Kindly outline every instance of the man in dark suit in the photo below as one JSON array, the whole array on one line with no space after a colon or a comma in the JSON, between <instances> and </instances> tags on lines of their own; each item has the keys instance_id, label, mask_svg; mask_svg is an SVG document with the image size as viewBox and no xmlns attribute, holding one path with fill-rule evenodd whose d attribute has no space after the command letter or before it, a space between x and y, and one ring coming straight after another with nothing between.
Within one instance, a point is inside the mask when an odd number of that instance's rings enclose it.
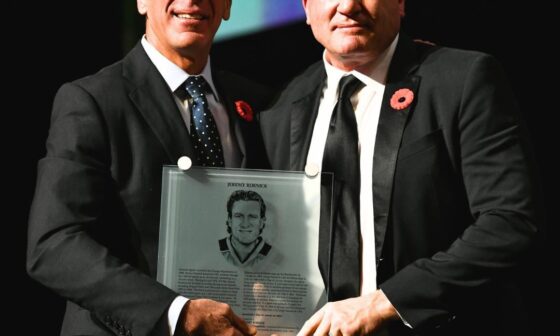
<instances>
[{"instance_id":1,"label":"man in dark suit","mask_svg":"<svg viewBox=\"0 0 560 336\"><path fill-rule=\"evenodd\" d=\"M405 11L404 0L303 0L307 18L315 37L325 48L323 60L313 65L289 84L273 107L260 114L265 146L273 169L334 172L334 196L330 199L323 192L319 244L319 264L330 302L311 317L302 328L300 335L364 335L377 332L393 335L521 335L527 332L517 273L535 238L537 222L535 208L536 191L531 155L518 109L501 68L493 58L482 53L456 50L413 41L400 32L400 21ZM334 209L331 222L326 215L330 201ZM348 130L342 137L337 129ZM336 141L329 141L337 133Z\"/></svg>"},{"instance_id":2,"label":"man in dark suit","mask_svg":"<svg viewBox=\"0 0 560 336\"><path fill-rule=\"evenodd\" d=\"M146 35L123 60L102 70L94 75L63 85L57 94L54 102L46 156L39 162L37 187L30 215L28 249L28 271L31 276L68 300L61 335L157 335L210 334L252 335L257 331L233 313L227 304L205 299L189 301L156 281L162 165L175 164L180 157L189 156L195 165L203 164L203 157L198 159L192 137L195 130L190 109L196 100L207 102L219 135L219 144L226 167L266 168L260 142L258 123L252 122L252 109L261 109L270 97L267 90L245 79L212 67L208 56L214 35L223 19L229 19L231 0L175 1L153 0L137 0L138 11L146 17ZM185 81L201 77L202 98L185 93Z\"/></svg>"}]
</instances>

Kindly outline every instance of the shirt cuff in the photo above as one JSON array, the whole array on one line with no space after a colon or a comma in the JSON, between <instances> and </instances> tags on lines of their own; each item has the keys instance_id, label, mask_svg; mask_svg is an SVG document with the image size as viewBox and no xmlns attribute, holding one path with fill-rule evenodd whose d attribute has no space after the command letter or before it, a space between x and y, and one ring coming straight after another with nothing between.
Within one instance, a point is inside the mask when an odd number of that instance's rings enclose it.
<instances>
[{"instance_id":1,"label":"shirt cuff","mask_svg":"<svg viewBox=\"0 0 560 336\"><path fill-rule=\"evenodd\" d=\"M177 323L180 316L180 314L184 306L188 301L189 299L186 298L181 296L179 296L174 299L168 310L168 314L167 315L168 319L169 335L172 336L174 335Z\"/></svg>"}]
</instances>

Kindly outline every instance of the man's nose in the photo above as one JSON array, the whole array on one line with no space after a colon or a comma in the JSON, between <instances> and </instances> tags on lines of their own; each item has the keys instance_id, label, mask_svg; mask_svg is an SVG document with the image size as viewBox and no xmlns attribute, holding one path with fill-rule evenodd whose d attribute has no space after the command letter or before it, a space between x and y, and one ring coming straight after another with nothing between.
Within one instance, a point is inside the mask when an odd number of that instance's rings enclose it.
<instances>
[{"instance_id":1,"label":"man's nose","mask_svg":"<svg viewBox=\"0 0 560 336\"><path fill-rule=\"evenodd\" d=\"M337 5L337 10L338 12L346 15L350 15L357 12L361 9L362 4L362 0L339 0L338 7Z\"/></svg>"}]
</instances>

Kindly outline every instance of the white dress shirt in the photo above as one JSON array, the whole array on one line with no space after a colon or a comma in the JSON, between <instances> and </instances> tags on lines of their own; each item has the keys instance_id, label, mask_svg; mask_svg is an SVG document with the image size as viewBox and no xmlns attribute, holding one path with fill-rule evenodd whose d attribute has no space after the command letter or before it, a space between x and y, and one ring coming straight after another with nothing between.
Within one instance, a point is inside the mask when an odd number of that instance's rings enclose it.
<instances>
[{"instance_id":1,"label":"white dress shirt","mask_svg":"<svg viewBox=\"0 0 560 336\"><path fill-rule=\"evenodd\" d=\"M307 162L317 167L321 167L331 116L338 97L338 83L342 77L349 74L353 75L365 84L352 95L351 101L354 108L358 127L358 147L360 158L360 219L362 268L361 273L361 295L372 293L377 289L375 243L372 182L373 158L377 128L389 65L394 53L398 38L398 34L393 42L379 57L371 73L365 74L355 71L345 72L329 64L324 55L323 59L327 75L313 131Z\"/></svg>"}]
</instances>

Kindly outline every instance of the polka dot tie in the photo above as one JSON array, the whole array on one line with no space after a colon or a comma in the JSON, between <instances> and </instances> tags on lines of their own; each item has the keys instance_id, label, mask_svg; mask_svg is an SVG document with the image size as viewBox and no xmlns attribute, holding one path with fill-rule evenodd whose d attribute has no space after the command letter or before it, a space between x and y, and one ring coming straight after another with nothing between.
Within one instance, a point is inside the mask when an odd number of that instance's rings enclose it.
<instances>
[{"instance_id":1,"label":"polka dot tie","mask_svg":"<svg viewBox=\"0 0 560 336\"><path fill-rule=\"evenodd\" d=\"M219 133L214 119L209 109L205 93L210 92L208 84L202 76L190 76L186 82L186 90L191 99L190 103L191 121L191 126L190 133L198 160L198 165L206 167L224 167L224 158Z\"/></svg>"}]
</instances>

